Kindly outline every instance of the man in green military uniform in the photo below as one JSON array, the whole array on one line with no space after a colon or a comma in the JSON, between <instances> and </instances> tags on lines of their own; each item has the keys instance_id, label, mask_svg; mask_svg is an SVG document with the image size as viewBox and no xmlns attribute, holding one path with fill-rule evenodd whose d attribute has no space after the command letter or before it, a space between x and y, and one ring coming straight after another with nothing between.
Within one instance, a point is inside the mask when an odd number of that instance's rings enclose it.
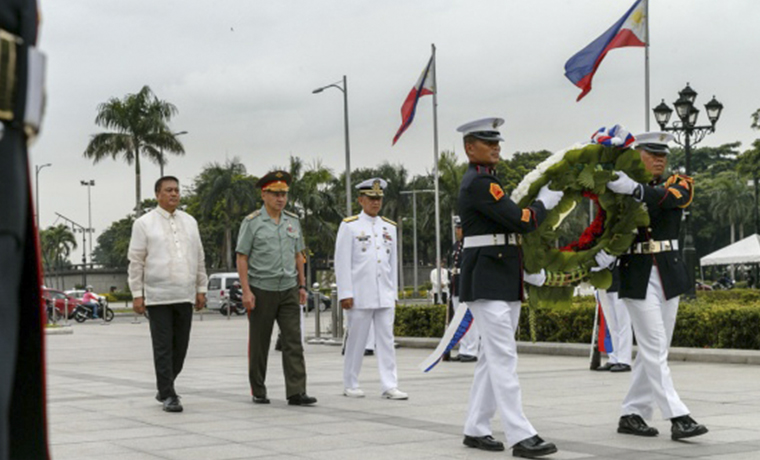
<instances>
[{"instance_id":1,"label":"man in green military uniform","mask_svg":"<svg viewBox=\"0 0 760 460\"><path fill-rule=\"evenodd\" d=\"M306 374L300 325L300 305L305 304L307 295L303 265L305 261L302 252L305 248L301 227L297 215L284 211L291 178L286 171L273 171L260 179L256 185L262 189L263 207L246 217L241 224L236 250L237 254L237 269L242 285L242 301L249 313L249 377L254 403L269 404L265 382L268 356L274 322L278 323L282 336L282 357L287 399L290 405L314 405L318 400L306 394Z\"/></svg>"}]
</instances>

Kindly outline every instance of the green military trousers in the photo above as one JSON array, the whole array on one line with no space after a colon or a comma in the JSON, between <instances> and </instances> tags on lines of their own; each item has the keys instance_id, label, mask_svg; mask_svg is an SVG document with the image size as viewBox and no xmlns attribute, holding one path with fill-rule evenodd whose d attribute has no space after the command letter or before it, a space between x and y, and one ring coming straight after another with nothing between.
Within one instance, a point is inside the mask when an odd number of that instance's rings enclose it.
<instances>
[{"instance_id":1,"label":"green military trousers","mask_svg":"<svg viewBox=\"0 0 760 460\"><path fill-rule=\"evenodd\" d=\"M286 397L291 397L306 392L306 372L303 347L301 337L299 294L298 286L284 291L269 291L256 288L251 286L255 299L255 308L249 313L249 379L253 396L260 397L268 396L265 384L268 358L274 323L276 319L281 332L282 362L285 377Z\"/></svg>"}]
</instances>

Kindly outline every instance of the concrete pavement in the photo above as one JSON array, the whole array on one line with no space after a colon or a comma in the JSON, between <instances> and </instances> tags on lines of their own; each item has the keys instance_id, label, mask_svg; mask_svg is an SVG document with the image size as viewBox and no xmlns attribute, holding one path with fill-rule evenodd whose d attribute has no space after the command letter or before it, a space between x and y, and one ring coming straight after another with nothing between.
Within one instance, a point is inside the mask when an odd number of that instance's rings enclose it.
<instances>
[{"instance_id":1,"label":"concrete pavement","mask_svg":"<svg viewBox=\"0 0 760 460\"><path fill-rule=\"evenodd\" d=\"M132 324L130 318L118 318L107 327L93 322L73 325L74 334L47 336L49 421L52 456L55 460L240 459L490 459L509 457L511 452L489 453L463 447L461 433L474 364L442 363L428 375L420 372L416 366L431 350L403 347L397 350L400 388L411 395L408 401L381 400L375 357L366 357L360 381L368 397L356 400L342 396L342 363L339 346L307 345L308 392L320 400L315 407L292 407L286 405L279 353L271 351L267 384L272 405L264 406L251 404L246 361L247 322L243 316L227 321L220 316L206 315L204 321L194 321L189 354L176 386L186 410L180 414L165 413L154 399L155 389L148 323ZM697 420L709 427L711 433L688 442L674 442L669 439L669 421L654 420L662 435L649 439L620 435L615 432L621 402L631 375L589 372L587 357L522 353L519 366L525 412L541 435L559 445L559 453L546 458L561 459L760 459L760 366L727 363L671 362L677 389ZM497 417L493 424L495 438L505 440Z\"/></svg>"}]
</instances>

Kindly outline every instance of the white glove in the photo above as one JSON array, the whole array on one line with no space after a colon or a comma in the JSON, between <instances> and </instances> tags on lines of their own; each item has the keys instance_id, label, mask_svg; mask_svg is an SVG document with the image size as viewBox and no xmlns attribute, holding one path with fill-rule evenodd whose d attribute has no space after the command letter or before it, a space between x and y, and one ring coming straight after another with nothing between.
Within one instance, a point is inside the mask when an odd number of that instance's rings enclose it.
<instances>
[{"instance_id":1,"label":"white glove","mask_svg":"<svg viewBox=\"0 0 760 460\"><path fill-rule=\"evenodd\" d=\"M590 269L591 272L596 272L605 269L611 268L618 258L607 253L603 250L600 250L595 256L595 260L598 266Z\"/></svg>"},{"instance_id":2,"label":"white glove","mask_svg":"<svg viewBox=\"0 0 760 460\"><path fill-rule=\"evenodd\" d=\"M523 278L525 283L531 284L538 287L543 286L546 280L546 273L544 269L541 269L539 273L532 274L526 273L528 272L523 271Z\"/></svg>"},{"instance_id":3,"label":"white glove","mask_svg":"<svg viewBox=\"0 0 760 460\"><path fill-rule=\"evenodd\" d=\"M549 189L550 182L540 189L536 199L537 200L542 202L547 210L550 210L557 206L557 205L562 198L565 192L559 191L554 191Z\"/></svg>"},{"instance_id":4,"label":"white glove","mask_svg":"<svg viewBox=\"0 0 760 460\"><path fill-rule=\"evenodd\" d=\"M640 184L636 182L628 176L622 171L616 171L614 172L618 177L618 179L611 181L607 183L607 188L613 192L618 194L629 195L633 195L635 191Z\"/></svg>"}]
</instances>

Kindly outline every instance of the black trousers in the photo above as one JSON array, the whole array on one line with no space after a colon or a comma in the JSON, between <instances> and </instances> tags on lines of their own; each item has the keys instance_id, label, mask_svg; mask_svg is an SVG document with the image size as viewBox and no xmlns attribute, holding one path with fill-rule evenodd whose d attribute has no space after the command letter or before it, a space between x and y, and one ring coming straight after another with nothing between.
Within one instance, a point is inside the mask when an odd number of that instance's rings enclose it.
<instances>
[{"instance_id":1,"label":"black trousers","mask_svg":"<svg viewBox=\"0 0 760 460\"><path fill-rule=\"evenodd\" d=\"M0 219L0 292L4 293L0 305L0 460L13 459L48 459L47 434L45 419L44 353L44 332L42 322L44 307L41 301L39 267L39 251L36 245L36 230L31 209L25 139L21 131L3 123L3 132L0 136L0 194L3 204L3 215Z\"/></svg>"},{"instance_id":2,"label":"black trousers","mask_svg":"<svg viewBox=\"0 0 760 460\"><path fill-rule=\"evenodd\" d=\"M256 298L256 306L249 315L249 379L253 395L259 397L267 396L267 390L265 385L268 357L274 322L277 321L281 332L282 362L285 377L286 397L291 397L306 392L306 374L304 354L301 337L299 294L297 287L283 291L266 291L250 286Z\"/></svg>"},{"instance_id":3,"label":"black trousers","mask_svg":"<svg viewBox=\"0 0 760 460\"><path fill-rule=\"evenodd\" d=\"M155 371L159 398L163 400L169 397L177 396L174 386L175 381L182 369L188 348L191 328L193 311L191 302L175 304L148 306L150 327L153 349Z\"/></svg>"}]
</instances>

